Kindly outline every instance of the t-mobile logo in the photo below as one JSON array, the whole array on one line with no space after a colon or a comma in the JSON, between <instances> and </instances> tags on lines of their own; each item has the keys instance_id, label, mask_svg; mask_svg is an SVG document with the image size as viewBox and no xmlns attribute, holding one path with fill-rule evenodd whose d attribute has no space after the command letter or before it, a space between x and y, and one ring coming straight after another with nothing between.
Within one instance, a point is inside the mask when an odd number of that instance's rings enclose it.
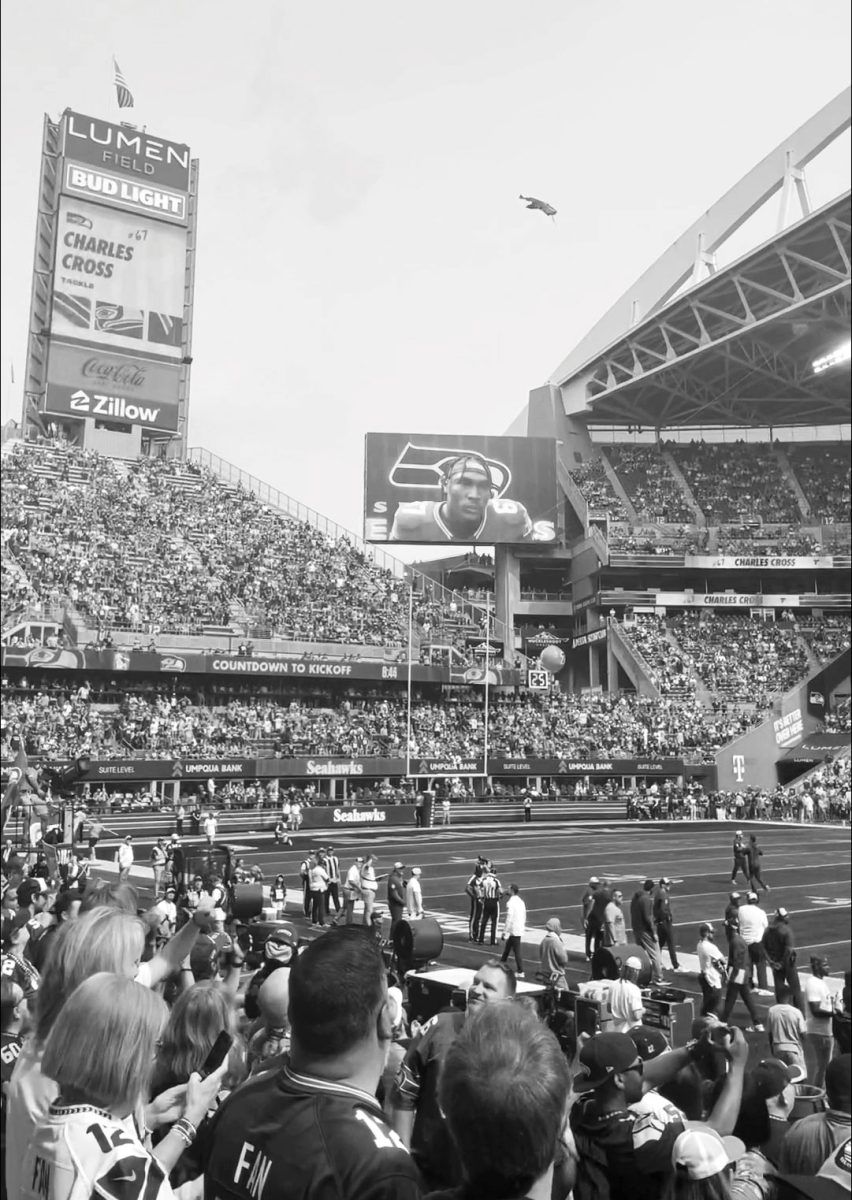
<instances>
[{"instance_id":1,"label":"t-mobile logo","mask_svg":"<svg viewBox=\"0 0 852 1200\"><path fill-rule=\"evenodd\" d=\"M732 763L733 769L737 782L741 784L744 780L745 770L745 759L744 755L736 754L732 756Z\"/></svg>"}]
</instances>

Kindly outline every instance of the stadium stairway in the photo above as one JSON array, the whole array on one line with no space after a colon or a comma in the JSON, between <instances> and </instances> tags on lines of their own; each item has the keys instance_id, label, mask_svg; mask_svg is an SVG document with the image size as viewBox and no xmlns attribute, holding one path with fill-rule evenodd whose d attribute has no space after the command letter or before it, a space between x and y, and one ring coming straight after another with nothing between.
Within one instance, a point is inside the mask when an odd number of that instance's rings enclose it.
<instances>
[{"instance_id":1,"label":"stadium stairway","mask_svg":"<svg viewBox=\"0 0 852 1200\"><path fill-rule=\"evenodd\" d=\"M683 473L679 467L670 451L663 449L662 458L667 467L670 474L677 484L688 506L693 512L696 524L701 528L705 528L707 524L705 515L697 503L690 487Z\"/></svg>"},{"instance_id":2,"label":"stadium stairway","mask_svg":"<svg viewBox=\"0 0 852 1200\"><path fill-rule=\"evenodd\" d=\"M639 518L636 509L615 470L604 448L602 449L600 459L611 487L624 506L630 522L635 525L639 523Z\"/></svg>"},{"instance_id":3,"label":"stadium stairway","mask_svg":"<svg viewBox=\"0 0 852 1200\"><path fill-rule=\"evenodd\" d=\"M780 443L773 443L774 454L778 462L780 470L787 481L796 499L803 521L809 521L812 516L810 505L798 480L786 452Z\"/></svg>"}]
</instances>

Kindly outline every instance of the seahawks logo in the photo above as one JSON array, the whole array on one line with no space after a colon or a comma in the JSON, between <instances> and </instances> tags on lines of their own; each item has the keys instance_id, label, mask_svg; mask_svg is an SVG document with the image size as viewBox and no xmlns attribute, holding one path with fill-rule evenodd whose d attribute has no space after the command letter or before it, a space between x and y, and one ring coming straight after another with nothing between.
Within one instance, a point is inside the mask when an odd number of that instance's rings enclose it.
<instances>
[{"instance_id":1,"label":"seahawks logo","mask_svg":"<svg viewBox=\"0 0 852 1200\"><path fill-rule=\"evenodd\" d=\"M503 496L511 484L512 472L506 463L483 454L479 450L463 446L447 447L418 445L408 441L389 472L389 483L395 487L440 493L446 469L453 460L467 454L481 459L488 465L495 490L495 497Z\"/></svg>"}]
</instances>

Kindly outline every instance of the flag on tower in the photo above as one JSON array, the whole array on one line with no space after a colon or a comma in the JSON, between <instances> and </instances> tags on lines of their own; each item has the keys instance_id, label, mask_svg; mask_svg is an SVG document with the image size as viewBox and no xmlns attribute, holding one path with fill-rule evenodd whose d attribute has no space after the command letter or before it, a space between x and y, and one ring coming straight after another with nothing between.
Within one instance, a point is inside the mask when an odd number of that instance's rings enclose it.
<instances>
[{"instance_id":1,"label":"flag on tower","mask_svg":"<svg viewBox=\"0 0 852 1200\"><path fill-rule=\"evenodd\" d=\"M115 58L114 59L115 84L117 95L117 99L119 108L132 108L134 105L134 99L131 92Z\"/></svg>"}]
</instances>

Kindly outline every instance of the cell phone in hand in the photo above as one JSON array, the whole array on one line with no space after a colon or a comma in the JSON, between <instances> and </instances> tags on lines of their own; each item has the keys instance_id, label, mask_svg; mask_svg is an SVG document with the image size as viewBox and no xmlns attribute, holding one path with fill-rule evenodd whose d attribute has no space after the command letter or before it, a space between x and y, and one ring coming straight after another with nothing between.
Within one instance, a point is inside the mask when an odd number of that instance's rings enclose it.
<instances>
[{"instance_id":1,"label":"cell phone in hand","mask_svg":"<svg viewBox=\"0 0 852 1200\"><path fill-rule=\"evenodd\" d=\"M198 1073L202 1079L207 1077L219 1069L229 1052L233 1043L233 1038L231 1034L223 1030L218 1036Z\"/></svg>"}]
</instances>

